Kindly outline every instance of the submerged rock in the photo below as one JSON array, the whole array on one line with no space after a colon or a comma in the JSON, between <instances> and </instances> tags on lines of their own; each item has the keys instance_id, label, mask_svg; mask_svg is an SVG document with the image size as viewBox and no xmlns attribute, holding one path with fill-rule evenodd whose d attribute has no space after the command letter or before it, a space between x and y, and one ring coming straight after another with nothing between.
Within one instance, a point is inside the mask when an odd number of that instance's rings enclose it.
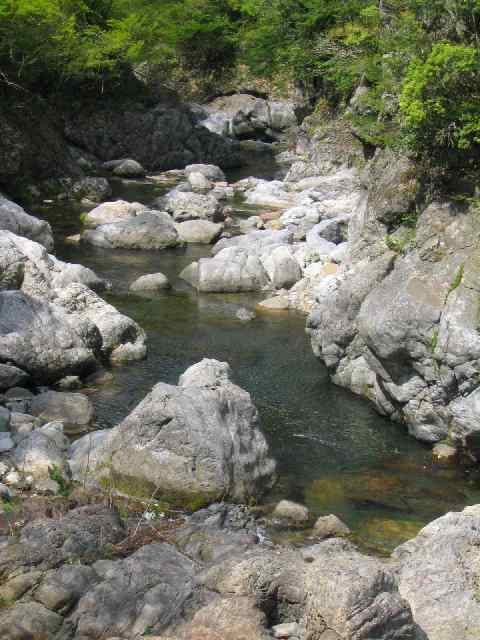
<instances>
[{"instance_id":1,"label":"submerged rock","mask_svg":"<svg viewBox=\"0 0 480 640\"><path fill-rule=\"evenodd\" d=\"M135 292L148 291L158 291L168 289L172 286L171 285L168 279L164 274L159 272L154 274L147 274L140 277L129 286L130 290Z\"/></svg>"},{"instance_id":2,"label":"submerged rock","mask_svg":"<svg viewBox=\"0 0 480 640\"><path fill-rule=\"evenodd\" d=\"M72 466L77 469L77 478L82 479L82 473L105 473L106 462L113 485L128 493L137 489L146 494L156 493L168 500L184 502L188 504L210 502L224 495L240 501L257 495L272 483L275 464L269 456L267 444L258 426L258 415L249 394L230 382L230 372L228 364L206 359L189 368L181 377L177 388L160 382L120 425L104 433L104 437L92 445L93 458L90 454L91 438L87 436L73 448ZM87 469L94 458L97 470Z\"/></svg>"}]
</instances>

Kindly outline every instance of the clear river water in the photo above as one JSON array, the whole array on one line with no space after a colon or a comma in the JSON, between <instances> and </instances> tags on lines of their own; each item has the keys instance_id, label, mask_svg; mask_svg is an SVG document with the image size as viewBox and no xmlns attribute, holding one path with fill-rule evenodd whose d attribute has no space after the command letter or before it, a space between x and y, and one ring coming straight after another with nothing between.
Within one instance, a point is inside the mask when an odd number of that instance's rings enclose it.
<instances>
[{"instance_id":1,"label":"clear river water","mask_svg":"<svg viewBox=\"0 0 480 640\"><path fill-rule=\"evenodd\" d=\"M193 260L209 254L210 247L198 246L160 252L108 251L85 245L76 246L65 243L64 238L81 230L80 215L84 208L56 204L43 207L40 213L52 223L56 237L56 253L59 258L89 266L113 284L107 300L135 320L148 332L148 358L144 361L113 369L113 379L92 390L91 398L96 407L98 428L114 426L141 400L158 381L174 383L187 367L205 357L230 362L235 382L250 392L261 416L262 426L278 464L279 480L273 491L262 500L267 505L283 497L306 503L314 516L335 513L349 525L360 543L376 552L386 552L413 535L427 522L445 513L480 501L480 481L474 469L433 466L429 448L409 437L404 426L395 424L377 414L368 402L332 384L325 368L313 355L305 329L305 317L292 313L260 314L251 322L243 323L234 316L239 307L253 308L266 295L199 295L177 277L181 270ZM153 297L143 297L128 293L128 285L142 274L164 272L174 286L171 290ZM114 182L114 196L148 204L166 188L152 182ZM306 533L279 532L277 537L300 541Z\"/></svg>"}]
</instances>

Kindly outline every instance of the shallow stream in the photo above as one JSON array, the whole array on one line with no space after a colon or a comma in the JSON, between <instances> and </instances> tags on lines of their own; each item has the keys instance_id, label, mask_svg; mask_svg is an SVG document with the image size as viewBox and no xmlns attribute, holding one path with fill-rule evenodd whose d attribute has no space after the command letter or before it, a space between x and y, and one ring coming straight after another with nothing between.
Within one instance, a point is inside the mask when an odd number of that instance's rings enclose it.
<instances>
[{"instance_id":1,"label":"shallow stream","mask_svg":"<svg viewBox=\"0 0 480 640\"><path fill-rule=\"evenodd\" d=\"M187 367L205 357L230 362L235 382L250 392L259 410L263 428L278 464L279 480L274 490L263 501L268 504L280 498L288 498L305 503L315 516L334 512L349 525L363 544L377 551L387 551L416 533L421 526L449 510L480 502L480 481L471 469L432 466L430 449L409 437L404 426L394 424L378 415L367 402L332 384L325 368L313 355L304 327L305 317L291 313L260 315L251 322L243 323L234 316L240 306L251 308L266 295L199 295L177 277L180 271L193 260L209 254L210 247L191 246L186 249L158 252L108 251L86 245L74 246L64 243L65 236L79 232L81 208L55 204L42 209L41 214L50 220L56 235L56 254L62 259L87 265L112 282L113 288L107 299L121 311L133 318L148 332L148 357L145 361L114 369L112 380L94 390L91 397L96 407L99 428L114 426L141 400L158 380L173 383ZM152 298L129 294L128 285L142 274L164 272L173 284L172 290ZM166 188L151 182L114 182L114 196L149 203Z\"/></svg>"}]
</instances>

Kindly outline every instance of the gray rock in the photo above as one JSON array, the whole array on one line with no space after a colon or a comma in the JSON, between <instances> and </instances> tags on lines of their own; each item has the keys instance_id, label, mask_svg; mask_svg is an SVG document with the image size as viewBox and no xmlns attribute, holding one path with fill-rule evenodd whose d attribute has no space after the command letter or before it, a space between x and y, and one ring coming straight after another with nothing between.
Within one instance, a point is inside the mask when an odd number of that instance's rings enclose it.
<instances>
[{"instance_id":1,"label":"gray rock","mask_svg":"<svg viewBox=\"0 0 480 640\"><path fill-rule=\"evenodd\" d=\"M332 537L341 537L349 535L351 532L348 526L334 514L331 514L326 516L322 516L317 519L314 525L313 530L314 535L322 539Z\"/></svg>"},{"instance_id":2,"label":"gray rock","mask_svg":"<svg viewBox=\"0 0 480 640\"><path fill-rule=\"evenodd\" d=\"M179 235L180 241L188 243L211 244L217 240L223 230L223 224L219 223L214 223L208 220L188 220L188 221L177 223L175 227Z\"/></svg>"},{"instance_id":3,"label":"gray rock","mask_svg":"<svg viewBox=\"0 0 480 640\"><path fill-rule=\"evenodd\" d=\"M34 596L36 601L40 603L51 611L58 612L64 615L70 611L87 590L93 587L98 580L98 576L92 568L88 566L76 565L64 565L59 568L47 572L43 578L40 585L36 588Z\"/></svg>"},{"instance_id":4,"label":"gray rock","mask_svg":"<svg viewBox=\"0 0 480 640\"><path fill-rule=\"evenodd\" d=\"M25 603L20 602L0 613L0 636L5 640L18 640L26 638L33 640L42 640L45 638L53 638L62 625L62 617L38 603L31 602Z\"/></svg>"},{"instance_id":5,"label":"gray rock","mask_svg":"<svg viewBox=\"0 0 480 640\"><path fill-rule=\"evenodd\" d=\"M57 290L63 288L73 282L79 282L94 289L103 289L107 284L90 269L80 265L65 263L50 255L43 246L26 238L21 237L5 230L0 237L0 290L20 289L25 293L41 298L54 300Z\"/></svg>"},{"instance_id":6,"label":"gray rock","mask_svg":"<svg viewBox=\"0 0 480 640\"><path fill-rule=\"evenodd\" d=\"M113 174L120 177L127 178L143 178L146 174L145 170L140 163L132 159L127 158L123 160L117 165L113 169Z\"/></svg>"},{"instance_id":7,"label":"gray rock","mask_svg":"<svg viewBox=\"0 0 480 640\"><path fill-rule=\"evenodd\" d=\"M207 195L190 192L180 192L174 189L166 198L164 205L165 210L172 215L176 222L199 219L209 219L215 221L221 219L221 208L217 199L211 195Z\"/></svg>"},{"instance_id":8,"label":"gray rock","mask_svg":"<svg viewBox=\"0 0 480 640\"><path fill-rule=\"evenodd\" d=\"M30 475L36 480L50 479L50 474L51 470L57 468L64 478L69 478L69 469L63 448L59 447L57 443L57 438L47 431L46 433L39 430L35 430L20 442L11 455L13 463L22 474L26 475Z\"/></svg>"},{"instance_id":9,"label":"gray rock","mask_svg":"<svg viewBox=\"0 0 480 640\"><path fill-rule=\"evenodd\" d=\"M72 284L60 293L56 299L56 303L67 311L72 322L94 326L98 333L100 340L98 347L103 355L113 363L118 363L145 358L146 352L146 334L136 322L120 313L91 290L79 284Z\"/></svg>"},{"instance_id":10,"label":"gray rock","mask_svg":"<svg viewBox=\"0 0 480 640\"><path fill-rule=\"evenodd\" d=\"M206 359L189 368L180 379L178 387L159 383L122 423L96 444L93 452L99 471L105 473L102 463L108 460L110 472L120 485L127 488L129 479L149 494L156 492L179 499L209 502L226 495L239 501L257 495L272 482L275 464L268 456L267 444L258 426L258 415L248 393L230 382L228 364ZM87 436L74 449L70 464L77 469L88 467L92 440Z\"/></svg>"},{"instance_id":11,"label":"gray rock","mask_svg":"<svg viewBox=\"0 0 480 640\"><path fill-rule=\"evenodd\" d=\"M28 374L19 368L12 365L6 364L0 364L0 391L4 391L12 387L19 386L28 382L29 378Z\"/></svg>"},{"instance_id":12,"label":"gray rock","mask_svg":"<svg viewBox=\"0 0 480 640\"><path fill-rule=\"evenodd\" d=\"M1 406L0 407L0 432L6 432L10 430L11 415L9 410Z\"/></svg>"},{"instance_id":13,"label":"gray rock","mask_svg":"<svg viewBox=\"0 0 480 640\"><path fill-rule=\"evenodd\" d=\"M36 382L43 383L53 382L67 375L76 374L82 375L96 368L97 365L93 349L95 336L99 335L94 327L72 319L59 307L18 292L0 292L0 351L2 360L13 364L28 373Z\"/></svg>"},{"instance_id":14,"label":"gray rock","mask_svg":"<svg viewBox=\"0 0 480 640\"><path fill-rule=\"evenodd\" d=\"M95 227L106 224L123 220L127 220L133 218L146 209L145 205L135 202L129 202L122 200L116 200L111 202L105 202L96 207L86 214L84 218L84 223L91 227Z\"/></svg>"},{"instance_id":15,"label":"gray rock","mask_svg":"<svg viewBox=\"0 0 480 640\"><path fill-rule=\"evenodd\" d=\"M227 292L258 291L268 288L270 281L267 273L261 261L256 255L252 255L243 250L232 247L221 250L214 258L203 258L199 260L195 267L189 266L179 275L201 292Z\"/></svg>"},{"instance_id":16,"label":"gray rock","mask_svg":"<svg viewBox=\"0 0 480 640\"><path fill-rule=\"evenodd\" d=\"M204 193L211 190L213 187L213 183L209 180L201 173L190 173L188 176L188 181L191 187L194 192Z\"/></svg>"},{"instance_id":17,"label":"gray rock","mask_svg":"<svg viewBox=\"0 0 480 640\"><path fill-rule=\"evenodd\" d=\"M240 235L229 238L223 238L213 247L212 254L215 255L224 249L233 247L246 250L250 253L257 255L261 255L271 251L277 246L282 245L290 245L293 241L293 233L288 230L256 230L244 235Z\"/></svg>"},{"instance_id":18,"label":"gray rock","mask_svg":"<svg viewBox=\"0 0 480 640\"><path fill-rule=\"evenodd\" d=\"M0 432L0 453L5 453L10 451L14 449L15 445L10 433L6 432Z\"/></svg>"},{"instance_id":19,"label":"gray rock","mask_svg":"<svg viewBox=\"0 0 480 640\"><path fill-rule=\"evenodd\" d=\"M243 322L248 322L256 318L256 316L255 312L245 308L241 308L235 313L236 318Z\"/></svg>"},{"instance_id":20,"label":"gray rock","mask_svg":"<svg viewBox=\"0 0 480 640\"><path fill-rule=\"evenodd\" d=\"M100 202L110 196L112 192L110 185L107 179L102 177L87 177L75 182L74 182L70 190L71 195L75 198L80 200L83 199L94 202Z\"/></svg>"},{"instance_id":21,"label":"gray rock","mask_svg":"<svg viewBox=\"0 0 480 640\"><path fill-rule=\"evenodd\" d=\"M100 583L81 598L69 621L74 627L78 636L87 639L94 639L119 634L131 637L141 636L147 628L152 633L159 633L183 617L183 612L194 591L194 563L167 544L159 543L144 546L128 558L114 562L97 563L94 567L101 577Z\"/></svg>"},{"instance_id":22,"label":"gray rock","mask_svg":"<svg viewBox=\"0 0 480 640\"><path fill-rule=\"evenodd\" d=\"M281 500L275 507L274 511L272 513L273 518L286 521L295 524L303 524L309 520L309 512L307 507L301 504L288 500Z\"/></svg>"},{"instance_id":23,"label":"gray rock","mask_svg":"<svg viewBox=\"0 0 480 640\"><path fill-rule=\"evenodd\" d=\"M3 580L33 570L44 571L58 567L62 564L87 564L104 553L106 546L117 543L124 538L125 533L117 512L96 504L74 509L61 518L36 519L26 524L22 529L19 537L14 539L10 545L0 547L0 564Z\"/></svg>"},{"instance_id":24,"label":"gray rock","mask_svg":"<svg viewBox=\"0 0 480 640\"><path fill-rule=\"evenodd\" d=\"M30 403L30 411L33 416L39 417L42 421L47 422L58 420L64 422L65 430L71 433L80 433L89 429L92 425L95 418L95 414L93 406L88 397L80 393L49 391L35 396Z\"/></svg>"},{"instance_id":25,"label":"gray rock","mask_svg":"<svg viewBox=\"0 0 480 640\"><path fill-rule=\"evenodd\" d=\"M473 640L477 637L480 626L480 609L477 596L477 587L480 571L480 565L477 551L480 525L480 505L474 505L459 513L450 513L432 522L421 530L417 537L398 547L392 555L398 567L399 593L410 603L415 621L430 640Z\"/></svg>"},{"instance_id":26,"label":"gray rock","mask_svg":"<svg viewBox=\"0 0 480 640\"><path fill-rule=\"evenodd\" d=\"M187 178L192 174L200 174L209 180L215 182L222 182L226 181L225 175L221 168L215 165L199 164L192 164L185 167L185 174Z\"/></svg>"},{"instance_id":27,"label":"gray rock","mask_svg":"<svg viewBox=\"0 0 480 640\"><path fill-rule=\"evenodd\" d=\"M158 291L168 289L171 287L170 283L168 279L164 274L159 272L154 274L148 274L140 277L132 283L129 287L131 291Z\"/></svg>"},{"instance_id":28,"label":"gray rock","mask_svg":"<svg viewBox=\"0 0 480 640\"><path fill-rule=\"evenodd\" d=\"M43 245L48 250L53 249L53 237L51 227L46 221L40 220L26 213L23 208L6 198L0 193L0 230L5 231L9 231L20 236L24 236Z\"/></svg>"},{"instance_id":29,"label":"gray rock","mask_svg":"<svg viewBox=\"0 0 480 640\"><path fill-rule=\"evenodd\" d=\"M155 250L178 246L181 242L172 220L167 213L146 210L129 219L102 225L93 230L88 230L82 234L82 241L98 246L106 248L144 249Z\"/></svg>"}]
</instances>

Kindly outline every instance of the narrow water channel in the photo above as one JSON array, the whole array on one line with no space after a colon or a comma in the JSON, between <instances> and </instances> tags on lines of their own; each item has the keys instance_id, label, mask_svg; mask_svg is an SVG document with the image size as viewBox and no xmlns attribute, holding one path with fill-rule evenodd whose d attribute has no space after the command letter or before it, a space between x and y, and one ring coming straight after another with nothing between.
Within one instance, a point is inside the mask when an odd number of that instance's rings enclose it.
<instances>
[{"instance_id":1,"label":"narrow water channel","mask_svg":"<svg viewBox=\"0 0 480 640\"><path fill-rule=\"evenodd\" d=\"M271 494L265 497L266 504L286 497L305 503L315 515L335 513L347 523L363 543L377 550L387 551L416 533L421 526L449 510L460 509L465 505L480 502L480 484L476 475L467 469L441 468L432 466L430 450L408 436L405 427L394 424L378 415L367 402L330 383L325 367L314 357L304 329L306 318L295 314L259 315L250 323L242 323L234 315L240 306L253 308L262 295L199 295L177 277L184 266L209 253L210 247L192 246L185 249L159 252L107 251L86 245L74 246L64 243L65 236L79 232L81 208L53 205L42 209L41 214L50 220L56 235L56 254L62 259L87 265L112 282L113 288L108 298L118 309L135 319L148 333L149 353L145 361L114 369L112 380L94 390L91 397L96 407L99 429L115 425L141 400L158 381L174 383L187 367L207 356L230 363L235 381L250 392L260 412L263 427L278 465L279 481ZM159 271L165 273L173 284L172 290L152 298L129 294L128 285L140 275ZM114 196L149 204L162 191L162 187L146 182L117 182Z\"/></svg>"}]
</instances>

